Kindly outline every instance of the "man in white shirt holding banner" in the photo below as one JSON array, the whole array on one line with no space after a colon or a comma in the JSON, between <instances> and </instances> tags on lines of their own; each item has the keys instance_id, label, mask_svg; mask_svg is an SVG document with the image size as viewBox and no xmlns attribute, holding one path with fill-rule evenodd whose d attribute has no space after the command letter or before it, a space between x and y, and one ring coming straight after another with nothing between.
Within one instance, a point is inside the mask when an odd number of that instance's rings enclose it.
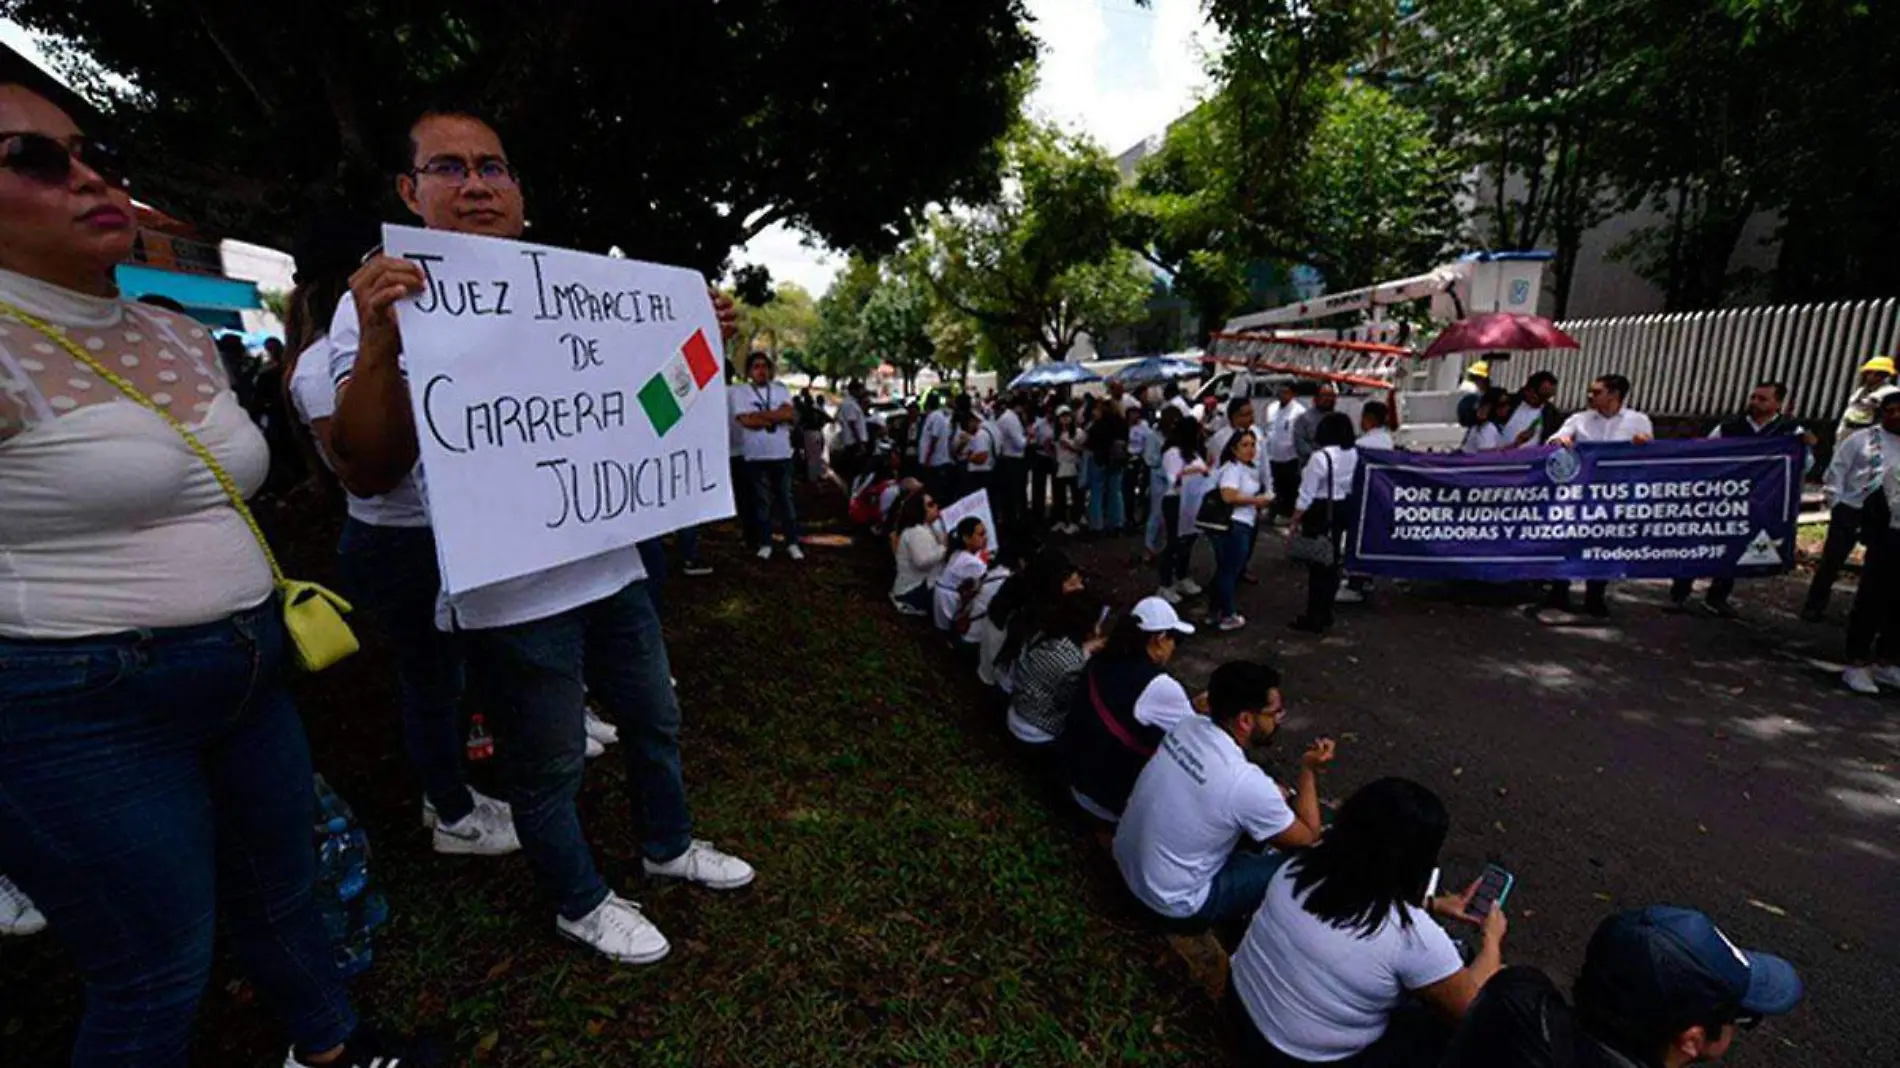
<instances>
[{"instance_id":1,"label":"man in white shirt holding banner","mask_svg":"<svg viewBox=\"0 0 1900 1068\"><path fill-rule=\"evenodd\" d=\"M429 231L385 230L415 246L372 258L354 275L332 330L338 391L333 444L364 494L386 493L432 455L425 499L438 539L445 588L438 625L463 631L493 704L495 731L510 769L513 822L540 893L558 909L557 931L623 963L656 962L671 947L637 905L615 894L595 866L575 804L583 770L585 701L590 690L620 722L646 873L727 889L751 882L751 866L692 837L678 751L679 708L635 539L665 533L669 504L684 524L730 513L730 494L717 482L724 411L691 413L696 393L718 385L718 365L703 327L682 340L675 320L714 322L676 271L514 244L524 230L523 196L495 129L467 112L427 112L411 126L409 170L398 178L398 193ZM566 458L649 434L660 437L684 423L714 448L685 452L601 460L585 472ZM677 296L544 283L543 269L578 263L597 277L653 279L678 288ZM548 318L561 320L558 350L475 344L443 351L445 336L476 331L515 339ZM503 395L450 407L478 379L523 373L541 376L535 395ZM629 334L679 351L629 375L624 362L657 353L622 340ZM488 282L504 258L513 269L535 271L529 283ZM458 279L449 252L486 262L482 274ZM549 499L545 513L503 479L525 468L516 480ZM510 240L494 245L428 231ZM719 309L718 333L729 329L730 307ZM419 384L413 393L404 375L414 363ZM582 556L576 546L610 546Z\"/></svg>"},{"instance_id":2,"label":"man in white shirt holding banner","mask_svg":"<svg viewBox=\"0 0 1900 1068\"><path fill-rule=\"evenodd\" d=\"M1645 444L1654 439L1653 427L1648 415L1626 406L1626 399L1631 387L1627 378L1619 374L1608 374L1595 379L1589 388L1586 409L1569 417L1549 439L1549 443L1569 448L1581 442L1626 442ZM1587 615L1600 618L1608 616L1607 593L1608 582L1604 580L1587 580L1584 610ZM1571 610L1570 582L1558 581L1551 584L1543 607L1564 611Z\"/></svg>"}]
</instances>

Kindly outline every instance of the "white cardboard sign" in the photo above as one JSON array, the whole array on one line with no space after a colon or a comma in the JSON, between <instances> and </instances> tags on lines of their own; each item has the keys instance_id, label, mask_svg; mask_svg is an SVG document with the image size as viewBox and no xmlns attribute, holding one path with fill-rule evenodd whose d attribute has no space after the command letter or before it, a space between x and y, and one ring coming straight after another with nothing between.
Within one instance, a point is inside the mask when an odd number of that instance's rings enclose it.
<instances>
[{"instance_id":1,"label":"white cardboard sign","mask_svg":"<svg viewBox=\"0 0 1900 1068\"><path fill-rule=\"evenodd\" d=\"M940 520L946 533L953 533L962 520L973 515L981 520L988 535L988 545L984 560L992 559L1000 546L999 530L994 520L987 490L979 490L960 499L940 512Z\"/></svg>"},{"instance_id":2,"label":"white cardboard sign","mask_svg":"<svg viewBox=\"0 0 1900 1068\"><path fill-rule=\"evenodd\" d=\"M385 225L384 251L420 263L427 277L426 291L396 305L403 352L444 587L455 595L624 547L676 529L732 515L722 343L704 278L694 271L501 239Z\"/></svg>"}]
</instances>

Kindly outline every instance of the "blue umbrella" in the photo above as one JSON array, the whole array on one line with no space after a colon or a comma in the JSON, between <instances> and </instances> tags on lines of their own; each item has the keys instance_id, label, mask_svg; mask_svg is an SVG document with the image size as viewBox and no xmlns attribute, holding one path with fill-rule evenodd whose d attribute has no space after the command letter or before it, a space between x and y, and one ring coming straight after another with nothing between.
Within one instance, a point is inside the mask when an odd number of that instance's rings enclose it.
<instances>
[{"instance_id":1,"label":"blue umbrella","mask_svg":"<svg viewBox=\"0 0 1900 1068\"><path fill-rule=\"evenodd\" d=\"M1108 377L1130 387L1141 387L1160 382L1192 378L1203 374L1203 369L1197 363L1169 356L1156 356L1139 360L1116 371Z\"/></svg>"},{"instance_id":2,"label":"blue umbrella","mask_svg":"<svg viewBox=\"0 0 1900 1068\"><path fill-rule=\"evenodd\" d=\"M1023 373L1010 382L1008 388L1014 389L1038 387L1053 387L1098 382L1102 380L1100 375L1079 364L1065 361L1054 361L1038 365Z\"/></svg>"}]
</instances>

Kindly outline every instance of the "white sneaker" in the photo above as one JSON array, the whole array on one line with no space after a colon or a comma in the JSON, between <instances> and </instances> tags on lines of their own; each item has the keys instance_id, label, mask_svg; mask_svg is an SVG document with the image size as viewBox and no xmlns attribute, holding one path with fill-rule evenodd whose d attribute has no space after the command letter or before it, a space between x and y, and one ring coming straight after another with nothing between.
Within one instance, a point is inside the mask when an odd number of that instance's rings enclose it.
<instances>
[{"instance_id":1,"label":"white sneaker","mask_svg":"<svg viewBox=\"0 0 1900 1068\"><path fill-rule=\"evenodd\" d=\"M806 558L801 548L798 544L794 543L787 546L787 554L792 561L796 562L802 561Z\"/></svg>"},{"instance_id":2,"label":"white sneaker","mask_svg":"<svg viewBox=\"0 0 1900 1068\"><path fill-rule=\"evenodd\" d=\"M1178 605L1184 599L1177 586L1161 586L1155 595L1172 605Z\"/></svg>"},{"instance_id":3,"label":"white sneaker","mask_svg":"<svg viewBox=\"0 0 1900 1068\"><path fill-rule=\"evenodd\" d=\"M1336 591L1336 602L1343 604L1354 604L1363 603L1366 599L1363 593L1342 583Z\"/></svg>"},{"instance_id":4,"label":"white sneaker","mask_svg":"<svg viewBox=\"0 0 1900 1068\"><path fill-rule=\"evenodd\" d=\"M618 743L618 731L617 726L604 720L595 713L590 707L585 714L585 727L588 737L604 746Z\"/></svg>"},{"instance_id":5,"label":"white sneaker","mask_svg":"<svg viewBox=\"0 0 1900 1068\"><path fill-rule=\"evenodd\" d=\"M1893 688L1900 689L1900 666L1886 665L1879 665L1871 668L1871 677L1876 684Z\"/></svg>"},{"instance_id":6,"label":"white sneaker","mask_svg":"<svg viewBox=\"0 0 1900 1068\"><path fill-rule=\"evenodd\" d=\"M502 816L495 809L478 804L461 820L455 823L438 823L433 832L433 848L436 853L448 855L491 856L507 855L519 851L521 846L510 816Z\"/></svg>"},{"instance_id":7,"label":"white sneaker","mask_svg":"<svg viewBox=\"0 0 1900 1068\"><path fill-rule=\"evenodd\" d=\"M585 742L585 759L592 760L602 756L605 752L605 745L590 735Z\"/></svg>"},{"instance_id":8,"label":"white sneaker","mask_svg":"<svg viewBox=\"0 0 1900 1068\"><path fill-rule=\"evenodd\" d=\"M670 952L670 944L660 931L645 917L638 904L611 893L592 913L575 922L557 917L557 931L563 936L583 944L620 963L643 964L659 961Z\"/></svg>"},{"instance_id":9,"label":"white sneaker","mask_svg":"<svg viewBox=\"0 0 1900 1068\"><path fill-rule=\"evenodd\" d=\"M650 876L681 879L719 890L736 889L751 883L755 877L755 870L743 860L720 851L707 841L693 840L685 852L673 860L662 864L643 859L644 870Z\"/></svg>"},{"instance_id":10,"label":"white sneaker","mask_svg":"<svg viewBox=\"0 0 1900 1068\"><path fill-rule=\"evenodd\" d=\"M1871 671L1868 667L1854 666L1846 669L1842 675L1842 682L1851 690L1862 695L1878 695L1880 691Z\"/></svg>"},{"instance_id":11,"label":"white sneaker","mask_svg":"<svg viewBox=\"0 0 1900 1068\"><path fill-rule=\"evenodd\" d=\"M1218 624L1218 629L1223 632L1229 632L1236 631L1246 626L1246 619L1242 616L1237 614L1221 619Z\"/></svg>"},{"instance_id":12,"label":"white sneaker","mask_svg":"<svg viewBox=\"0 0 1900 1068\"><path fill-rule=\"evenodd\" d=\"M469 786L468 791L476 807L489 809L497 814L504 821L512 822L512 809L508 803L485 795ZM425 793L422 805L422 825L424 829L433 830L438 825L439 817L433 802Z\"/></svg>"},{"instance_id":13,"label":"white sneaker","mask_svg":"<svg viewBox=\"0 0 1900 1068\"><path fill-rule=\"evenodd\" d=\"M1179 593L1185 596L1197 596L1203 593L1204 589L1191 578L1184 577L1177 582L1175 588Z\"/></svg>"},{"instance_id":14,"label":"white sneaker","mask_svg":"<svg viewBox=\"0 0 1900 1068\"><path fill-rule=\"evenodd\" d=\"M46 918L34 905L30 898L6 877L0 875L0 936L26 936L42 932L47 925Z\"/></svg>"},{"instance_id":15,"label":"white sneaker","mask_svg":"<svg viewBox=\"0 0 1900 1068\"><path fill-rule=\"evenodd\" d=\"M760 547L756 554L757 559L764 561L770 560L773 554L773 549L771 545L767 545Z\"/></svg>"}]
</instances>

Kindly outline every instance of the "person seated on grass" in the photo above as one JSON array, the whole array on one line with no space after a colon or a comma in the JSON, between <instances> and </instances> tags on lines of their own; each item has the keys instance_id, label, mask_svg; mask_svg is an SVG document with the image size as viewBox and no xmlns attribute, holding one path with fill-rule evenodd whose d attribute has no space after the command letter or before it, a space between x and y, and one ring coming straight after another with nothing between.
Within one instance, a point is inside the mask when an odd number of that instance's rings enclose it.
<instances>
[{"instance_id":1,"label":"person seated on grass","mask_svg":"<svg viewBox=\"0 0 1900 1068\"><path fill-rule=\"evenodd\" d=\"M967 652L981 665L985 640L1000 643L1000 637L990 639L989 609L1001 587L1024 568L1024 541L1016 539L1007 546L997 546L989 555L988 570L981 575L974 593L964 603L951 628L958 634L961 649Z\"/></svg>"},{"instance_id":2,"label":"person seated on grass","mask_svg":"<svg viewBox=\"0 0 1900 1068\"><path fill-rule=\"evenodd\" d=\"M981 519L970 515L959 522L949 538L950 556L934 582L933 621L940 632L957 637L957 625L966 605L973 599L988 568L988 531Z\"/></svg>"},{"instance_id":3,"label":"person seated on grass","mask_svg":"<svg viewBox=\"0 0 1900 1068\"><path fill-rule=\"evenodd\" d=\"M896 565L896 573L890 595L891 600L901 614L916 616L928 616L935 583L943 567L947 551L942 535L936 526L939 516L938 504L930 492L921 489L908 496L900 506L892 540L892 549Z\"/></svg>"},{"instance_id":4,"label":"person seated on grass","mask_svg":"<svg viewBox=\"0 0 1900 1068\"><path fill-rule=\"evenodd\" d=\"M1137 777L1168 731L1195 711L1186 689L1165 671L1176 650L1176 636L1193 634L1195 627L1181 620L1171 604L1158 597L1147 597L1118 622L1102 653L1089 661L1061 737L1059 757L1067 785L1078 804L1092 816L1111 823L1118 821Z\"/></svg>"},{"instance_id":5,"label":"person seated on grass","mask_svg":"<svg viewBox=\"0 0 1900 1068\"><path fill-rule=\"evenodd\" d=\"M1159 751L1139 775L1115 835L1113 853L1128 888L1141 903L1163 919L1200 927L1250 915L1258 906L1273 875L1293 850L1314 844L1322 832L1316 774L1334 759L1334 742L1328 738L1317 739L1303 754L1297 788L1290 797L1257 763L1271 744L1286 713L1277 670L1259 662L1229 661L1215 669L1207 689L1208 715L1187 716L1165 735ZM1236 849L1243 836L1276 847L1271 850Z\"/></svg>"},{"instance_id":6,"label":"person seated on grass","mask_svg":"<svg viewBox=\"0 0 1900 1068\"><path fill-rule=\"evenodd\" d=\"M1530 967L1507 968L1484 986L1454 1039L1441 1068L1676 1068L1722 1060L1739 1034L1767 1017L1790 1013L1802 999L1802 981L1789 963L1767 953L1740 950L1705 914L1691 909L1654 906L1606 917L1590 940L1574 990L1575 1008L1568 1006L1547 974Z\"/></svg>"},{"instance_id":7,"label":"person seated on grass","mask_svg":"<svg viewBox=\"0 0 1900 1068\"><path fill-rule=\"evenodd\" d=\"M1033 552L1026 567L1007 580L999 589L986 614L992 629L987 632L979 660L979 676L986 685L995 685L1006 693L1014 693L1014 670L1026 641L1037 632L1064 598L1083 589L1082 575L1065 553L1052 547Z\"/></svg>"},{"instance_id":8,"label":"person seated on grass","mask_svg":"<svg viewBox=\"0 0 1900 1068\"><path fill-rule=\"evenodd\" d=\"M881 449L860 457L861 469L848 488L848 517L853 524L863 529L874 529L888 513L881 506L886 490L901 486L900 458L893 450Z\"/></svg>"},{"instance_id":9,"label":"person seated on grass","mask_svg":"<svg viewBox=\"0 0 1900 1068\"><path fill-rule=\"evenodd\" d=\"M1441 895L1422 907L1450 822L1442 802L1425 787L1399 777L1371 782L1350 796L1320 842L1294 856L1275 873L1231 965L1229 994L1250 1064L1273 1066L1327 1065L1354 1068L1432 1065L1480 989L1501 967L1501 945L1507 926L1502 908L1491 908L1481 922L1467 916L1476 881L1461 895ZM1463 965L1456 945L1430 914L1482 924L1483 944L1470 966Z\"/></svg>"},{"instance_id":10,"label":"person seated on grass","mask_svg":"<svg viewBox=\"0 0 1900 1068\"><path fill-rule=\"evenodd\" d=\"M1053 745L1064 731L1087 660L1105 644L1100 629L1107 609L1100 600L1083 592L1059 598L1016 656L1012 670L1014 685L1006 721L1009 731L1018 741L1040 749Z\"/></svg>"}]
</instances>

